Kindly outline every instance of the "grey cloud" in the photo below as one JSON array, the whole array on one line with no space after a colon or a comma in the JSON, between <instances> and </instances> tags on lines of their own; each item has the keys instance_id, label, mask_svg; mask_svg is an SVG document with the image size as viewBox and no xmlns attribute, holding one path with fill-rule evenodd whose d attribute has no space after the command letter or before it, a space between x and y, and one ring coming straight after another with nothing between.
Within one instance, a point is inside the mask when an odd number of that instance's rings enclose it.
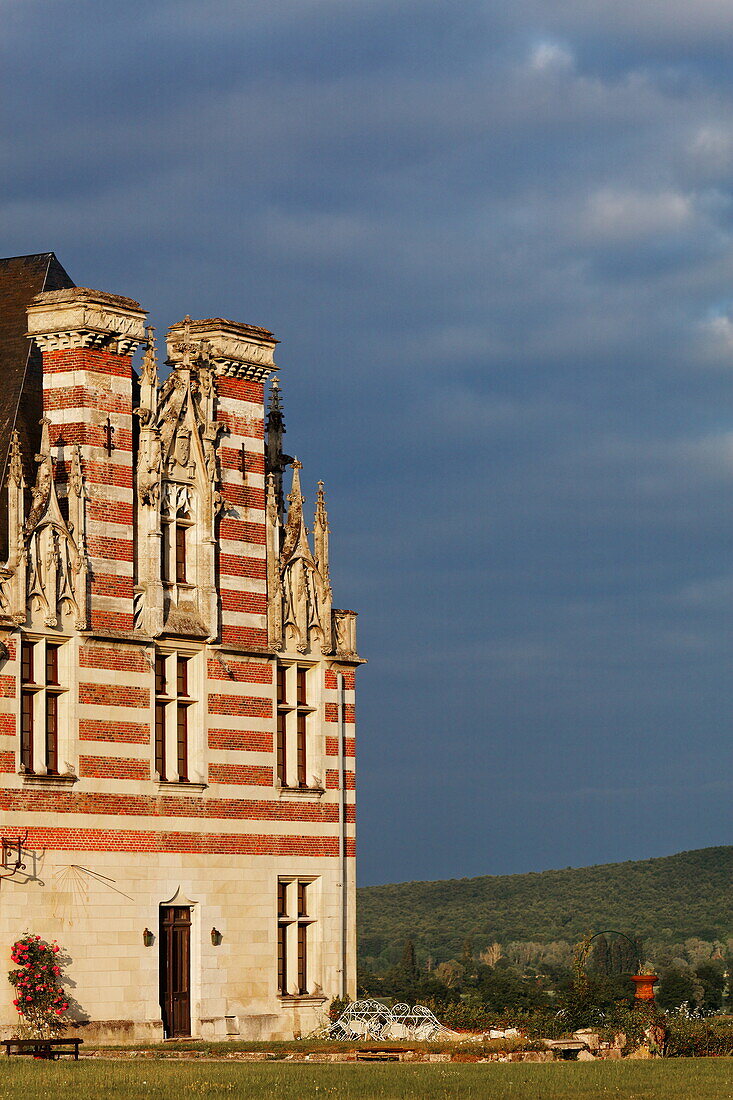
<instances>
[{"instance_id":1,"label":"grey cloud","mask_svg":"<svg viewBox=\"0 0 733 1100\"><path fill-rule=\"evenodd\" d=\"M0 54L10 104L0 147L4 186L0 209L7 254L55 248L76 279L140 298L160 330L184 314L222 314L271 325L280 336L289 448L305 460L311 504L315 475L326 474L331 512L335 594L358 607L365 668L360 710L361 866L365 880L503 871L653 854L720 841L728 794L711 786L724 756L731 705L729 638L733 379L733 328L731 11L728 3L631 2L375 0L127 3L0 3L5 32ZM629 789L629 773L640 767L662 775L649 806L617 822L602 791ZM386 855L379 838L385 813L405 840ZM556 792L560 804L531 809L543 791ZM567 810L563 791L585 791Z\"/></svg>"}]
</instances>

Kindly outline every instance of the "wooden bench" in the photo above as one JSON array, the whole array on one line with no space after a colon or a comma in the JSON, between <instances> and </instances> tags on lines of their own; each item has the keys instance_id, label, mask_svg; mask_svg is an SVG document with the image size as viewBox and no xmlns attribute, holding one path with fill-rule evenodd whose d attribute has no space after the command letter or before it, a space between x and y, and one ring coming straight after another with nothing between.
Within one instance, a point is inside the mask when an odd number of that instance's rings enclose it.
<instances>
[{"instance_id":1,"label":"wooden bench","mask_svg":"<svg viewBox=\"0 0 733 1100\"><path fill-rule=\"evenodd\" d=\"M39 1058L55 1060L64 1055L73 1055L75 1060L79 1060L79 1046L83 1043L83 1039L73 1038L63 1038L59 1039L10 1039L2 1040L8 1057L12 1054L33 1056Z\"/></svg>"},{"instance_id":2,"label":"wooden bench","mask_svg":"<svg viewBox=\"0 0 733 1100\"><path fill-rule=\"evenodd\" d=\"M370 1061L381 1061L385 1062L400 1061L402 1055L406 1053L406 1048L384 1047L386 1048L375 1048L357 1049L355 1057L357 1062Z\"/></svg>"}]
</instances>

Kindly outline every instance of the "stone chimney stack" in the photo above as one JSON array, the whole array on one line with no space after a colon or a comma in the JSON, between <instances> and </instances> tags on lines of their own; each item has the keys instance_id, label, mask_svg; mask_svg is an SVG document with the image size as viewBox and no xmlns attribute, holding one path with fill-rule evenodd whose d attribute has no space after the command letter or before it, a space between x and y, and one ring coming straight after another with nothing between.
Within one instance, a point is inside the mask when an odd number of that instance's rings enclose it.
<instances>
[{"instance_id":1,"label":"stone chimney stack","mask_svg":"<svg viewBox=\"0 0 733 1100\"><path fill-rule=\"evenodd\" d=\"M93 632L124 632L133 630L133 467L132 444L132 356L138 345L146 340L144 309L133 299L77 287L42 293L33 298L28 309L28 335L40 349L43 359L43 410L49 422L50 442L60 497L70 474L74 444L78 444L85 498L87 551L90 569L89 624Z\"/></svg>"}]
</instances>

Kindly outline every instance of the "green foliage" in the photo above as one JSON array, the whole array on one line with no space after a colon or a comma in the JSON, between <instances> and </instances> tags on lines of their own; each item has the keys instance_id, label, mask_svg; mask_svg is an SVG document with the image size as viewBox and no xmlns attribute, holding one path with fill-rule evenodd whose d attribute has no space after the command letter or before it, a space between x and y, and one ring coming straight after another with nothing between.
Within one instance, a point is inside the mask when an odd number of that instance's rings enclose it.
<instances>
[{"instance_id":1,"label":"green foliage","mask_svg":"<svg viewBox=\"0 0 733 1100\"><path fill-rule=\"evenodd\" d=\"M627 1055L645 1045L650 1046L653 1052L661 1056L664 1052L664 1038L667 1028L667 1017L653 1004L645 1004L622 1002L613 1006L607 1014L604 1024L598 1031L602 1039L613 1041L621 1033L625 1038L622 1054Z\"/></svg>"},{"instance_id":2,"label":"green foliage","mask_svg":"<svg viewBox=\"0 0 733 1100\"><path fill-rule=\"evenodd\" d=\"M692 975L677 969L671 968L663 972L656 996L657 1001L663 1009L675 1009L683 1004L687 1004L694 1008L697 1007L696 987Z\"/></svg>"},{"instance_id":3,"label":"green foliage","mask_svg":"<svg viewBox=\"0 0 733 1100\"><path fill-rule=\"evenodd\" d=\"M345 1010L350 1002L348 995L343 998L337 997L333 998L329 1005L328 1012L329 1019L333 1024L338 1020Z\"/></svg>"},{"instance_id":4,"label":"green foliage","mask_svg":"<svg viewBox=\"0 0 733 1100\"><path fill-rule=\"evenodd\" d=\"M67 996L60 983L61 969L58 963L60 948L55 942L50 944L36 935L26 934L13 945L11 958L18 966L8 974L9 983L14 987L17 995L13 1002L31 1037L51 1037L65 1029L64 1014L69 1007Z\"/></svg>"},{"instance_id":5,"label":"green foliage","mask_svg":"<svg viewBox=\"0 0 733 1100\"><path fill-rule=\"evenodd\" d=\"M733 1056L733 1020L729 1017L700 1020L681 1017L667 1017L667 1025L668 1031L665 1052L668 1057L690 1057Z\"/></svg>"},{"instance_id":6,"label":"green foliage","mask_svg":"<svg viewBox=\"0 0 733 1100\"><path fill-rule=\"evenodd\" d=\"M733 921L729 901L729 884L733 875L733 847L715 847L657 859L530 874L432 882L416 882L359 889L359 935L361 960L371 971L381 973L399 961L402 943L409 938L415 945L418 963L430 956L438 963L452 959L462 960L466 938L471 938L479 953L495 940L504 946L516 941L548 944L553 941L573 944L590 929L616 928L654 945L674 944L700 937L705 941L724 940L733 933ZM627 965L627 959L607 963L616 972Z\"/></svg>"}]
</instances>

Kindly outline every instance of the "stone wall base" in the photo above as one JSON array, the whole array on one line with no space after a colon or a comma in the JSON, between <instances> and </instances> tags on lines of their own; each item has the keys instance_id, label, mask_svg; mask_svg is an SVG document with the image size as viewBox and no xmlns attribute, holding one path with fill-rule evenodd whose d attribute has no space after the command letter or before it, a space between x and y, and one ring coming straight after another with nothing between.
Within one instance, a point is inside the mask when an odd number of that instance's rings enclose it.
<instances>
[{"instance_id":1,"label":"stone wall base","mask_svg":"<svg viewBox=\"0 0 733 1100\"><path fill-rule=\"evenodd\" d=\"M229 1039L240 1039L246 1041L266 1041L293 1040L296 1030L289 1018L273 1013L202 1018L191 1040L222 1041ZM107 1020L103 1021L92 1021L69 1026L64 1033L64 1037L78 1037L89 1045L133 1045L143 1043L160 1043L164 1041L162 1021ZM0 1039L12 1038L18 1034L18 1024L0 1024ZM312 1012L308 1021L311 1031L323 1023L320 1016Z\"/></svg>"},{"instance_id":2,"label":"stone wall base","mask_svg":"<svg viewBox=\"0 0 733 1100\"><path fill-rule=\"evenodd\" d=\"M95 1021L69 1026L63 1034L64 1037L79 1038L86 1044L110 1044L119 1045L146 1042L161 1042L163 1038L162 1021L141 1022L128 1020L113 1020L111 1021ZM10 1038L18 1034L18 1024L0 1026L0 1039Z\"/></svg>"}]
</instances>

